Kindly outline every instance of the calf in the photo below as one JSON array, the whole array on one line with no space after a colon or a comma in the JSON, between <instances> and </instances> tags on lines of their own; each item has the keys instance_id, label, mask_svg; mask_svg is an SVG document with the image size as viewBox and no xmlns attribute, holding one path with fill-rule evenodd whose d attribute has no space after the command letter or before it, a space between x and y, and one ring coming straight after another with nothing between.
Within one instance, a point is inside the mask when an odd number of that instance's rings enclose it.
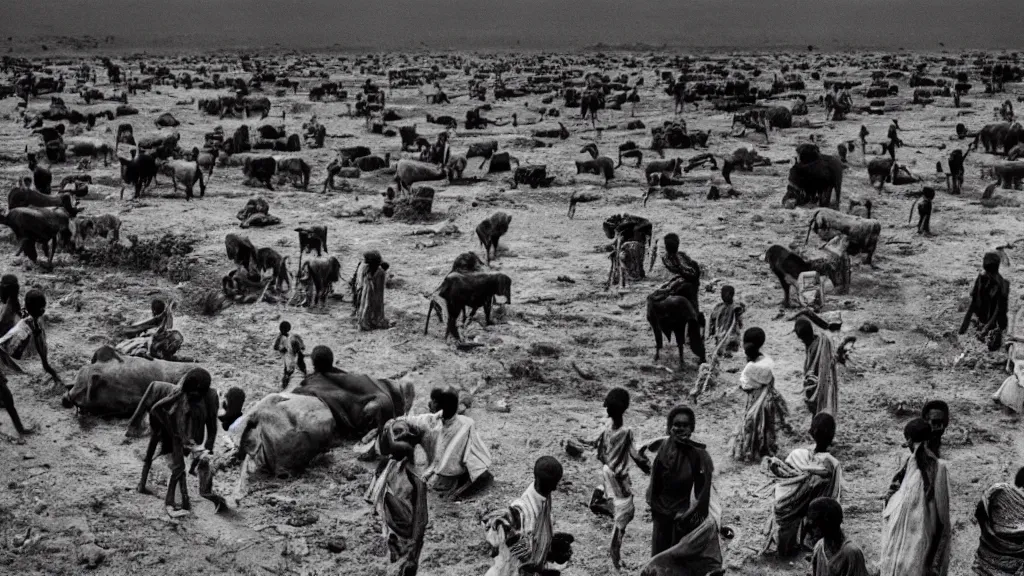
<instances>
[{"instance_id":1,"label":"calf","mask_svg":"<svg viewBox=\"0 0 1024 576\"><path fill-rule=\"evenodd\" d=\"M283 257L273 249L268 247L257 249L255 257L255 267L262 273L265 271L270 271L275 282L275 289L279 292L284 292L283 286L287 283L289 291L291 288L291 278L287 268L287 256Z\"/></svg>"},{"instance_id":2,"label":"calf","mask_svg":"<svg viewBox=\"0 0 1024 576\"><path fill-rule=\"evenodd\" d=\"M283 158L277 161L277 171L279 175L279 185L283 184L286 180L291 180L292 184L304 189L308 188L311 173L311 169L308 163L304 160L300 158Z\"/></svg>"},{"instance_id":3,"label":"calf","mask_svg":"<svg viewBox=\"0 0 1024 576\"><path fill-rule=\"evenodd\" d=\"M605 177L605 186L607 187L610 180L614 178L614 161L609 157L601 156L593 159L582 161L576 159L575 163L577 171L576 174L593 174Z\"/></svg>"},{"instance_id":4,"label":"calf","mask_svg":"<svg viewBox=\"0 0 1024 576\"><path fill-rule=\"evenodd\" d=\"M300 248L299 261L300 268L302 264L302 255L305 253L312 253L314 250L319 258L323 252L328 252L326 244L327 240L327 228L324 226L313 226L306 228L296 228L295 230L299 235L299 246Z\"/></svg>"},{"instance_id":5,"label":"calf","mask_svg":"<svg viewBox=\"0 0 1024 576\"><path fill-rule=\"evenodd\" d=\"M339 281L341 268L339 260L332 256L328 258L319 258L308 260L300 266L297 281L306 288L306 297L301 305L307 306L311 304L326 304L326 299L333 290L334 284Z\"/></svg>"},{"instance_id":6,"label":"calf","mask_svg":"<svg viewBox=\"0 0 1024 576\"><path fill-rule=\"evenodd\" d=\"M680 367L684 366L684 354L683 347L687 337L692 351L698 358L700 363L704 363L706 359L700 320L691 302L683 296L670 296L657 300L649 296L647 300L647 319L654 333L656 346L655 361L659 359L664 337L670 342L674 333L677 342Z\"/></svg>"},{"instance_id":7,"label":"calf","mask_svg":"<svg viewBox=\"0 0 1024 576\"><path fill-rule=\"evenodd\" d=\"M81 217L76 219L74 228L74 233L73 237L76 248L81 249L89 236L94 235L101 237L105 239L109 239L110 243L115 243L119 241L119 232L122 224L118 216L111 214L106 214L89 217Z\"/></svg>"},{"instance_id":8,"label":"calf","mask_svg":"<svg viewBox=\"0 0 1024 576\"><path fill-rule=\"evenodd\" d=\"M242 269L251 272L255 270L255 263L257 251L255 247L248 238L234 233L230 233L225 236L225 245L228 258Z\"/></svg>"},{"instance_id":9,"label":"calf","mask_svg":"<svg viewBox=\"0 0 1024 576\"><path fill-rule=\"evenodd\" d=\"M249 179L261 183L266 186L269 190L273 190L271 181L277 170L277 163L273 157L267 156L262 157L246 158L243 167L243 174Z\"/></svg>"},{"instance_id":10,"label":"calf","mask_svg":"<svg viewBox=\"0 0 1024 576\"><path fill-rule=\"evenodd\" d=\"M507 233L512 217L503 212L496 212L487 219L481 222L476 228L476 233L481 244L485 249L486 262L490 265L492 249L496 259L497 255L499 241L502 236Z\"/></svg>"},{"instance_id":11,"label":"calf","mask_svg":"<svg viewBox=\"0 0 1024 576\"><path fill-rule=\"evenodd\" d=\"M170 160L159 165L158 171L172 179L172 184L175 192L177 191L179 182L185 188L186 200L191 200L193 197L193 192L194 184L198 181L200 188L200 197L205 196L205 183L202 171L197 161Z\"/></svg>"}]
</instances>

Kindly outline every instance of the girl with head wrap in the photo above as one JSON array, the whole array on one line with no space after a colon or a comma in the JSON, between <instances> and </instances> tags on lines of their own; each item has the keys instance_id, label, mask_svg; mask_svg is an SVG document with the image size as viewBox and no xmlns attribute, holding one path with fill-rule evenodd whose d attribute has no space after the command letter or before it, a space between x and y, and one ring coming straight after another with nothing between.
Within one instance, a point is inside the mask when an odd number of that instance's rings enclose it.
<instances>
[{"instance_id":1,"label":"girl with head wrap","mask_svg":"<svg viewBox=\"0 0 1024 576\"><path fill-rule=\"evenodd\" d=\"M776 432L777 428L786 426L785 419L788 414L788 405L774 387L773 360L760 352L766 340L764 330L755 327L744 331L743 348L748 361L740 376L739 388L747 394L743 420L738 427L731 442L732 454L734 459L742 461L759 461L765 456L774 456L777 451Z\"/></svg>"},{"instance_id":2,"label":"girl with head wrap","mask_svg":"<svg viewBox=\"0 0 1024 576\"><path fill-rule=\"evenodd\" d=\"M667 576L679 574L706 574L721 568L722 558L718 530L721 511L713 492L713 463L704 445L693 441L691 437L695 426L695 414L688 406L678 406L669 413L667 420L668 438L661 440L653 463L647 497L651 510L653 523L652 544L652 559L642 571L642 576Z\"/></svg>"},{"instance_id":3,"label":"girl with head wrap","mask_svg":"<svg viewBox=\"0 0 1024 576\"><path fill-rule=\"evenodd\" d=\"M897 475L899 483L893 486L882 514L883 532L880 576L946 576L949 564L949 546L951 531L949 512L949 483L946 462L938 458L926 446L932 437L932 427L923 419L917 418L906 424L904 435L910 452Z\"/></svg>"}]
</instances>

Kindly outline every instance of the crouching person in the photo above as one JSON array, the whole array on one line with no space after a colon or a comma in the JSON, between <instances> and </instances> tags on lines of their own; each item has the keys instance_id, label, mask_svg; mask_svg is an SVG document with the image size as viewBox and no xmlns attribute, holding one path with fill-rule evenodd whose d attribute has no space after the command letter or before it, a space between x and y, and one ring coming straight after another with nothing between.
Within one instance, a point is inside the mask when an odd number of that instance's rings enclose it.
<instances>
[{"instance_id":1,"label":"crouching person","mask_svg":"<svg viewBox=\"0 0 1024 576\"><path fill-rule=\"evenodd\" d=\"M546 576L559 576L560 570L544 568L548 563L563 564L571 560L573 536L563 533L554 533L552 515L552 495L557 488L563 473L561 464L554 457L544 456L535 461L534 480L521 497L513 501L508 507L488 514L484 521L487 542L497 550L493 564L484 576L518 576L524 573L534 573Z\"/></svg>"},{"instance_id":2,"label":"crouching person","mask_svg":"<svg viewBox=\"0 0 1024 576\"><path fill-rule=\"evenodd\" d=\"M219 400L216 390L211 388L211 376L205 369L197 368L189 371L177 384L152 382L129 423L128 435L134 435L144 414L148 411L152 432L144 459L142 473L137 491L148 495L148 477L157 447L161 447L161 455L168 455L171 474L165 499L168 514L174 517L181 517L191 508L185 475L185 453L192 455L192 463L189 472L194 475L198 472L200 496L214 503L218 512L227 510L226 500L212 491L213 473L210 461L216 438L219 407ZM181 492L181 506L175 508L175 489Z\"/></svg>"},{"instance_id":3,"label":"crouching person","mask_svg":"<svg viewBox=\"0 0 1024 576\"><path fill-rule=\"evenodd\" d=\"M424 474L424 478L432 489L451 499L458 499L477 492L489 485L493 478L489 469L492 461L490 453L479 433L473 419L458 414L459 400L458 392L451 388L445 389L435 388L431 393L428 414L399 418L408 422L420 432L429 464Z\"/></svg>"}]
</instances>

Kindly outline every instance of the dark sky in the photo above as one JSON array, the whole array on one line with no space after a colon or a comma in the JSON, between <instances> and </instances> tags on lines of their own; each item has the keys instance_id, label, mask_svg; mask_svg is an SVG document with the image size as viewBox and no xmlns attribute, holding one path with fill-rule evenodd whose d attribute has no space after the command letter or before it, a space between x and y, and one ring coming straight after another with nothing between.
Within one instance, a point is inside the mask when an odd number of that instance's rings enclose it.
<instances>
[{"instance_id":1,"label":"dark sky","mask_svg":"<svg viewBox=\"0 0 1024 576\"><path fill-rule=\"evenodd\" d=\"M297 47L322 47L337 43L343 47L401 48L425 44L432 48L514 47L531 48L573 48L603 42L609 44L644 42L654 45L760 48L780 45L801 46L812 43L825 49L850 47L911 48L965 47L1018 49L1024 46L1021 0L473 0L0 0L0 36L79 35L116 36L120 44L203 48L217 46L282 44Z\"/></svg>"}]
</instances>

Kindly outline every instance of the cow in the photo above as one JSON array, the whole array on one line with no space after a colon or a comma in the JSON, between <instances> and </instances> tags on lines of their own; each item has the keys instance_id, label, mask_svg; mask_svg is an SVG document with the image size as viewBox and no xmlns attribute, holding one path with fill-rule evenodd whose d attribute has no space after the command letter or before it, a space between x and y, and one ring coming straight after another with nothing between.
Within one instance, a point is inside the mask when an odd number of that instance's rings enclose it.
<instances>
[{"instance_id":1,"label":"cow","mask_svg":"<svg viewBox=\"0 0 1024 576\"><path fill-rule=\"evenodd\" d=\"M252 242L246 237L232 233L228 233L225 237L225 244L227 256L233 262L241 269L251 272L255 271L255 262L257 251Z\"/></svg>"},{"instance_id":2,"label":"cow","mask_svg":"<svg viewBox=\"0 0 1024 576\"><path fill-rule=\"evenodd\" d=\"M675 295L657 299L652 295L647 297L647 308L646 317L654 333L656 346L654 360L658 361L663 343L663 337L670 342L673 335L675 335L679 354L679 362L681 367L685 365L683 348L687 337L692 351L697 356L700 363L704 363L706 359L700 319L692 304L687 297Z\"/></svg>"},{"instance_id":3,"label":"cow","mask_svg":"<svg viewBox=\"0 0 1024 576\"><path fill-rule=\"evenodd\" d=\"M289 291L291 288L291 277L287 267L287 256L283 257L276 251L268 247L257 249L255 257L255 267L262 273L266 271L270 272L276 284L275 288L279 292L284 292L283 285L287 283Z\"/></svg>"},{"instance_id":4,"label":"cow","mask_svg":"<svg viewBox=\"0 0 1024 576\"><path fill-rule=\"evenodd\" d=\"M485 323L489 325L492 305L496 297L505 296L507 305L511 303L511 279L504 273L488 272L464 273L454 272L447 275L436 292L438 297L444 301L448 317L445 338L450 335L461 341L456 321L460 313L464 313L467 307L472 311L465 317L467 323L477 309L483 307L485 315ZM441 312L439 304L433 299L429 302L424 334L428 332L431 313L435 310L440 320Z\"/></svg>"},{"instance_id":5,"label":"cow","mask_svg":"<svg viewBox=\"0 0 1024 576\"><path fill-rule=\"evenodd\" d=\"M317 258L309 260L300 265L297 282L305 287L306 295L301 305L306 306L318 304L324 305L328 296L333 292L334 284L340 280L341 269L340 262L336 257L332 256L327 258Z\"/></svg>"},{"instance_id":6,"label":"cow","mask_svg":"<svg viewBox=\"0 0 1024 576\"><path fill-rule=\"evenodd\" d=\"M476 233L481 244L485 249L485 255L488 265L490 265L492 249L495 258L497 257L498 245L500 239L508 230L512 217L503 212L496 212L487 219L481 222L476 228Z\"/></svg>"},{"instance_id":7,"label":"cow","mask_svg":"<svg viewBox=\"0 0 1024 576\"><path fill-rule=\"evenodd\" d=\"M262 156L260 157L250 157L245 159L243 167L243 173L248 180L261 183L266 186L269 190L273 190L271 181L277 170L277 163L273 157L269 156Z\"/></svg>"},{"instance_id":8,"label":"cow","mask_svg":"<svg viewBox=\"0 0 1024 576\"><path fill-rule=\"evenodd\" d=\"M186 200L191 200L193 197L193 191L194 185L198 180L200 187L200 197L204 197L206 187L202 171L197 161L170 160L159 164L158 169L159 172L171 178L175 193L178 188L178 184L181 183L185 190Z\"/></svg>"},{"instance_id":9,"label":"cow","mask_svg":"<svg viewBox=\"0 0 1024 576\"><path fill-rule=\"evenodd\" d=\"M193 363L153 360L123 355L111 346L103 346L95 352L90 363L80 368L74 383L62 398L62 407L67 408L76 408L81 412L103 416L124 417L132 415L150 384L155 381L177 382L189 371L199 366Z\"/></svg>"},{"instance_id":10,"label":"cow","mask_svg":"<svg viewBox=\"0 0 1024 576\"><path fill-rule=\"evenodd\" d=\"M277 161L277 172L279 176L278 185L284 184L286 180L291 180L292 184L304 189L308 188L311 173L311 169L308 163L301 158L282 158Z\"/></svg>"},{"instance_id":11,"label":"cow","mask_svg":"<svg viewBox=\"0 0 1024 576\"><path fill-rule=\"evenodd\" d=\"M309 376L296 386L283 392L269 394L247 410L230 428L229 433L242 458L239 480L234 495L234 506L246 494L250 477L256 473L269 474L276 478L286 478L302 472L312 459L347 440L359 440L369 433L379 430L387 420L407 414L415 400L415 387L408 378L397 382L334 369L324 369Z\"/></svg>"}]
</instances>

